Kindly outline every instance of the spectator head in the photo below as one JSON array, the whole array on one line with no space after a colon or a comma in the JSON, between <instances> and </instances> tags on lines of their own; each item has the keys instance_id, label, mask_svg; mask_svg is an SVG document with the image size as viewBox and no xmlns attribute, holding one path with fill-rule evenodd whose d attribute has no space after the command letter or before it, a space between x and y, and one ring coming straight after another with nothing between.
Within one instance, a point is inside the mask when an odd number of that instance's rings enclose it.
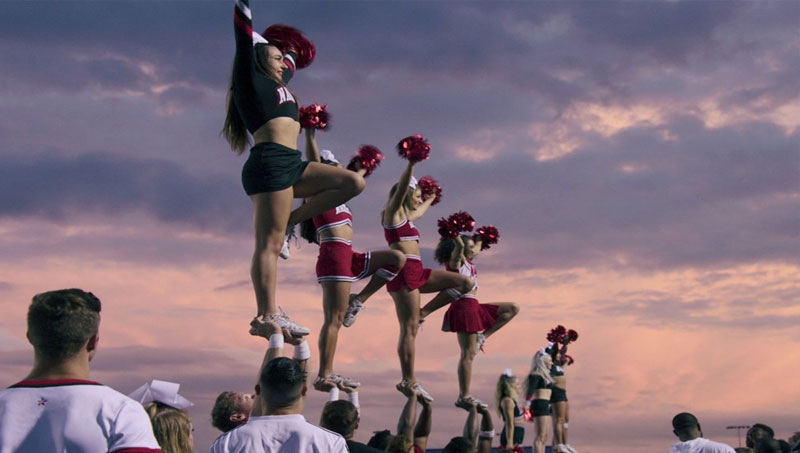
<instances>
[{"instance_id":1,"label":"spectator head","mask_svg":"<svg viewBox=\"0 0 800 453\"><path fill-rule=\"evenodd\" d=\"M754 452L757 453L782 453L783 451L781 446L779 442L773 438L767 437L763 437L756 441Z\"/></svg>"},{"instance_id":2,"label":"spectator head","mask_svg":"<svg viewBox=\"0 0 800 453\"><path fill-rule=\"evenodd\" d=\"M278 357L269 361L262 371L259 381L260 387L260 395L268 410L287 408L299 404L302 411L302 400L307 391L306 380L307 374L296 360L285 357Z\"/></svg>"},{"instance_id":3,"label":"spectator head","mask_svg":"<svg viewBox=\"0 0 800 453\"><path fill-rule=\"evenodd\" d=\"M253 405L253 395L227 391L221 393L217 398L211 412L211 420L213 426L223 432L227 432L238 426L247 422Z\"/></svg>"},{"instance_id":4,"label":"spectator head","mask_svg":"<svg viewBox=\"0 0 800 453\"><path fill-rule=\"evenodd\" d=\"M161 447L163 453L193 453L193 439L192 435L193 427L187 412L158 402L154 402L147 405L145 409L149 416L153 427L153 432L158 443Z\"/></svg>"},{"instance_id":5,"label":"spectator head","mask_svg":"<svg viewBox=\"0 0 800 453\"><path fill-rule=\"evenodd\" d=\"M446 453L472 453L474 450L472 442L466 438L462 436L453 437L448 444L444 447L443 452Z\"/></svg>"},{"instance_id":6,"label":"spectator head","mask_svg":"<svg viewBox=\"0 0 800 453\"><path fill-rule=\"evenodd\" d=\"M746 443L747 447L751 448L755 448L756 443L762 438L766 437L769 438L774 438L774 430L770 427L766 425L759 423L755 423L747 432L746 439Z\"/></svg>"},{"instance_id":7,"label":"spectator head","mask_svg":"<svg viewBox=\"0 0 800 453\"><path fill-rule=\"evenodd\" d=\"M390 430L386 429L388 430L375 431L373 435L368 442L367 445L380 450L385 450L392 436Z\"/></svg>"},{"instance_id":8,"label":"spectator head","mask_svg":"<svg viewBox=\"0 0 800 453\"><path fill-rule=\"evenodd\" d=\"M390 438L385 450L386 453L412 453L414 444L408 437L397 435Z\"/></svg>"},{"instance_id":9,"label":"spectator head","mask_svg":"<svg viewBox=\"0 0 800 453\"><path fill-rule=\"evenodd\" d=\"M675 415L672 420L673 432L681 441L692 440L702 436L702 432L697 418L692 414L685 412Z\"/></svg>"},{"instance_id":10,"label":"spectator head","mask_svg":"<svg viewBox=\"0 0 800 453\"><path fill-rule=\"evenodd\" d=\"M359 418L358 410L350 401L342 400L335 400L327 403L323 409L320 422L320 426L329 430L336 432L346 439L351 439L358 426Z\"/></svg>"},{"instance_id":11,"label":"spectator head","mask_svg":"<svg viewBox=\"0 0 800 453\"><path fill-rule=\"evenodd\" d=\"M65 360L75 357L82 349L87 351L89 361L93 357L97 346L101 304L100 300L91 293L78 289L64 289L35 295L29 308L27 318L28 327L27 336L34 348L37 357L52 360Z\"/></svg>"}]
</instances>

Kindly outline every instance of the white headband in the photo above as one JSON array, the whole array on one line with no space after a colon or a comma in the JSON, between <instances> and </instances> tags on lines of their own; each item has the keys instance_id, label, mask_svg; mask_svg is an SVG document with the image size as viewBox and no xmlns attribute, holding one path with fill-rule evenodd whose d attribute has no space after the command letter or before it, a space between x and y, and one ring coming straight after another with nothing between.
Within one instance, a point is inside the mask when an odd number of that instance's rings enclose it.
<instances>
[{"instance_id":1,"label":"white headband","mask_svg":"<svg viewBox=\"0 0 800 453\"><path fill-rule=\"evenodd\" d=\"M513 372L511 368L505 368L503 372L503 375L509 377L513 377Z\"/></svg>"},{"instance_id":2,"label":"white headband","mask_svg":"<svg viewBox=\"0 0 800 453\"><path fill-rule=\"evenodd\" d=\"M338 164L340 163L335 157L335 156L332 151L325 149L324 149L320 151L320 158L329 161L331 161Z\"/></svg>"},{"instance_id":3,"label":"white headband","mask_svg":"<svg viewBox=\"0 0 800 453\"><path fill-rule=\"evenodd\" d=\"M154 380L143 385L128 395L131 398L139 402L144 406L154 401L159 402L178 409L184 409L195 405L177 393L181 384L166 381Z\"/></svg>"},{"instance_id":4,"label":"white headband","mask_svg":"<svg viewBox=\"0 0 800 453\"><path fill-rule=\"evenodd\" d=\"M417 179L413 176L411 176L411 178L409 182L409 186L412 190L416 190L418 183Z\"/></svg>"}]
</instances>

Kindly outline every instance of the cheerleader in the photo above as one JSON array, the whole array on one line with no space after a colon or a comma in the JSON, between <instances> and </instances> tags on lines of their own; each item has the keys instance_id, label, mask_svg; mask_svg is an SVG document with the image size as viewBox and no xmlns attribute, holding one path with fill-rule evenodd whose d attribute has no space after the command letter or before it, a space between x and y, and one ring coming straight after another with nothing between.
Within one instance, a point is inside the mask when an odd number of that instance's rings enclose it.
<instances>
[{"instance_id":1,"label":"cheerleader","mask_svg":"<svg viewBox=\"0 0 800 453\"><path fill-rule=\"evenodd\" d=\"M317 279L322 287L323 295L324 320L319 339L320 360L319 373L313 384L314 388L321 391L328 391L336 386L359 387L358 382L333 373L333 363L339 330L343 323L351 324L363 302L396 276L406 259L402 253L396 250L385 250L360 253L352 250L353 218L347 204L343 204L301 223L301 236L310 242L320 244L316 267ZM331 151L318 149L313 128L305 128L307 161L318 162L335 167L342 167ZM351 283L369 276L373 277L359 294L350 294ZM367 171L354 159L357 174L364 176Z\"/></svg>"},{"instance_id":2,"label":"cheerleader","mask_svg":"<svg viewBox=\"0 0 800 453\"><path fill-rule=\"evenodd\" d=\"M542 349L535 353L529 374L526 380L526 395L525 408L531 412L536 429L536 435L533 445L533 453L545 453L548 434L550 432L551 414L550 402L553 380L550 371L552 364L552 357Z\"/></svg>"},{"instance_id":3,"label":"cheerleader","mask_svg":"<svg viewBox=\"0 0 800 453\"><path fill-rule=\"evenodd\" d=\"M575 453L574 448L569 445L567 439L567 434L569 418L569 408L566 389L566 379L563 367L568 366L570 363L566 355L566 346L559 348L558 342L549 347L553 363L551 370L551 376L553 379L553 386L550 400L553 413L554 434L553 447L553 452L568 453Z\"/></svg>"},{"instance_id":4,"label":"cheerleader","mask_svg":"<svg viewBox=\"0 0 800 453\"><path fill-rule=\"evenodd\" d=\"M480 402L470 395L470 386L473 360L478 349L482 347L487 338L504 326L519 312L518 304L511 302L503 302L487 304L479 304L476 294L478 286L477 271L473 261L483 248L482 238L478 235L462 234L453 239L442 238L435 251L435 259L446 267L447 271L454 272L470 277L474 282L474 286L468 293L459 295L452 291L446 291L455 299L445 314L442 327L443 332L456 332L461 353L457 371L459 386L459 396L454 405L466 409L472 404ZM427 314L430 305L437 305L432 301L421 310Z\"/></svg>"},{"instance_id":5,"label":"cheerleader","mask_svg":"<svg viewBox=\"0 0 800 453\"><path fill-rule=\"evenodd\" d=\"M415 379L414 370L415 346L414 341L419 328L420 302L420 292L425 293L437 292L452 288L461 293L469 292L473 285L472 279L467 276L441 270L424 269L420 256L419 233L413 222L423 216L433 203L436 197L430 196L423 201L421 189L413 175L415 161L410 159L397 184L393 186L381 216L386 240L390 247L403 253L406 257L405 264L397 276L387 284L387 289L393 299L399 323L400 331L397 350L401 367L402 379L397 387L402 388L413 387L420 396L429 401L434 400Z\"/></svg>"},{"instance_id":6,"label":"cheerleader","mask_svg":"<svg viewBox=\"0 0 800 453\"><path fill-rule=\"evenodd\" d=\"M222 133L237 154L242 154L251 142L248 133L252 135L254 144L242 171L242 184L254 207L255 249L252 260L251 273L257 304L256 316L251 324L272 320L295 335L307 335L310 330L292 322L283 312L278 313L278 306L275 298L277 258L285 242L286 233L293 231L293 225L340 205L362 191L365 183L360 174L315 162L302 162L296 141L300 131L297 100L287 86L296 68L303 68L312 62L315 52L313 44L298 31L290 27L277 25L270 26L262 36L254 32L248 0L235 0L234 20L236 48L227 100L227 113ZM296 197L311 199L292 212L292 200Z\"/></svg>"},{"instance_id":7,"label":"cheerleader","mask_svg":"<svg viewBox=\"0 0 800 453\"><path fill-rule=\"evenodd\" d=\"M518 404L519 396L519 382L510 369L506 369L500 377L496 387L496 401L497 409L504 423L504 427L501 433L500 446L500 451L521 451L520 445L524 442L523 410L521 411Z\"/></svg>"}]
</instances>

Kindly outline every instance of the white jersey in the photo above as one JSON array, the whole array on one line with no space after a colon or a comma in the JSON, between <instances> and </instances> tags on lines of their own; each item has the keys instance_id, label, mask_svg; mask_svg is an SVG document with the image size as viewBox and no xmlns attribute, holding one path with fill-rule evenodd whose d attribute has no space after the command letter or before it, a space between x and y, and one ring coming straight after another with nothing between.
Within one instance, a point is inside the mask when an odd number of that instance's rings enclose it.
<instances>
[{"instance_id":1,"label":"white jersey","mask_svg":"<svg viewBox=\"0 0 800 453\"><path fill-rule=\"evenodd\" d=\"M716 442L700 437L689 441L675 443L667 453L735 453L734 449L728 445Z\"/></svg>"},{"instance_id":2,"label":"white jersey","mask_svg":"<svg viewBox=\"0 0 800 453\"><path fill-rule=\"evenodd\" d=\"M128 452L145 453L162 452L153 434L150 420L141 404L106 386L95 382L83 380L31 380L20 382L0 392L0 453L23 452L80 453Z\"/></svg>"},{"instance_id":3,"label":"white jersey","mask_svg":"<svg viewBox=\"0 0 800 453\"><path fill-rule=\"evenodd\" d=\"M297 452L308 453L330 453L349 452L345 440L338 434L313 425L305 420L303 416L299 414L285 415L259 416L250 418L247 423L239 426L218 438L211 447L211 453L237 453L241 452L266 453L280 452L291 453Z\"/></svg>"}]
</instances>

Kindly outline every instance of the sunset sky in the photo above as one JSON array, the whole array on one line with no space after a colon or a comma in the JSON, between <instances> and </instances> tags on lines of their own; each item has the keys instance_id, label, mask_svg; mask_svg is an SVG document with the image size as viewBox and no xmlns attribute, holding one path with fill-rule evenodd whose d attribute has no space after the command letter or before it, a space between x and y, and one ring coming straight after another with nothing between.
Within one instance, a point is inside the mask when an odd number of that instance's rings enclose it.
<instances>
[{"instance_id":1,"label":"sunset sky","mask_svg":"<svg viewBox=\"0 0 800 453\"><path fill-rule=\"evenodd\" d=\"M355 217L355 249L385 249L378 211L405 164L393 149L399 139L419 132L431 141L431 158L417 166L417 176L431 175L443 185L444 199L419 222L425 264L435 268L436 219L462 209L500 229L501 242L478 258L481 302L517 301L521 314L489 341L475 363L473 394L490 402L498 375L508 366L523 377L549 329L560 323L581 333L570 352L577 362L567 370L571 405L570 444L583 453L664 452L675 440L669 420L681 410L697 414L707 437L737 446L736 433L725 426L767 423L783 438L800 429L800 5L789 1L585 2L254 2L251 6L256 31L278 22L300 27L317 44L317 60L290 83L302 103L328 104L333 126L317 140L345 161L361 143L379 146L387 157L350 205ZM75 1L67 2L0 2L0 369L0 387L18 382L32 366L32 350L25 337L25 313L34 293L74 286L95 292L103 302L101 345L90 376L127 394L152 378L180 382L182 394L192 401L196 451L204 452L219 433L209 424L210 407L219 391L252 389L266 342L246 332L256 307L248 274L252 244L251 205L239 182L244 156L237 157L219 135L233 50L233 2ZM401 379L396 355L397 323L390 296L382 289L352 327L341 332L335 370L363 382L361 424L355 439L365 442L374 430L395 427L404 399L393 387ZM456 336L439 331L444 309L426 322L417 340L417 376L436 399L430 447L440 447L460 432L466 413L456 407ZM322 321L321 291L313 273L317 247L303 243L279 268L278 302L297 322L312 327L312 375L317 371L317 333ZM326 395L310 389L305 416L316 423Z\"/></svg>"}]
</instances>

